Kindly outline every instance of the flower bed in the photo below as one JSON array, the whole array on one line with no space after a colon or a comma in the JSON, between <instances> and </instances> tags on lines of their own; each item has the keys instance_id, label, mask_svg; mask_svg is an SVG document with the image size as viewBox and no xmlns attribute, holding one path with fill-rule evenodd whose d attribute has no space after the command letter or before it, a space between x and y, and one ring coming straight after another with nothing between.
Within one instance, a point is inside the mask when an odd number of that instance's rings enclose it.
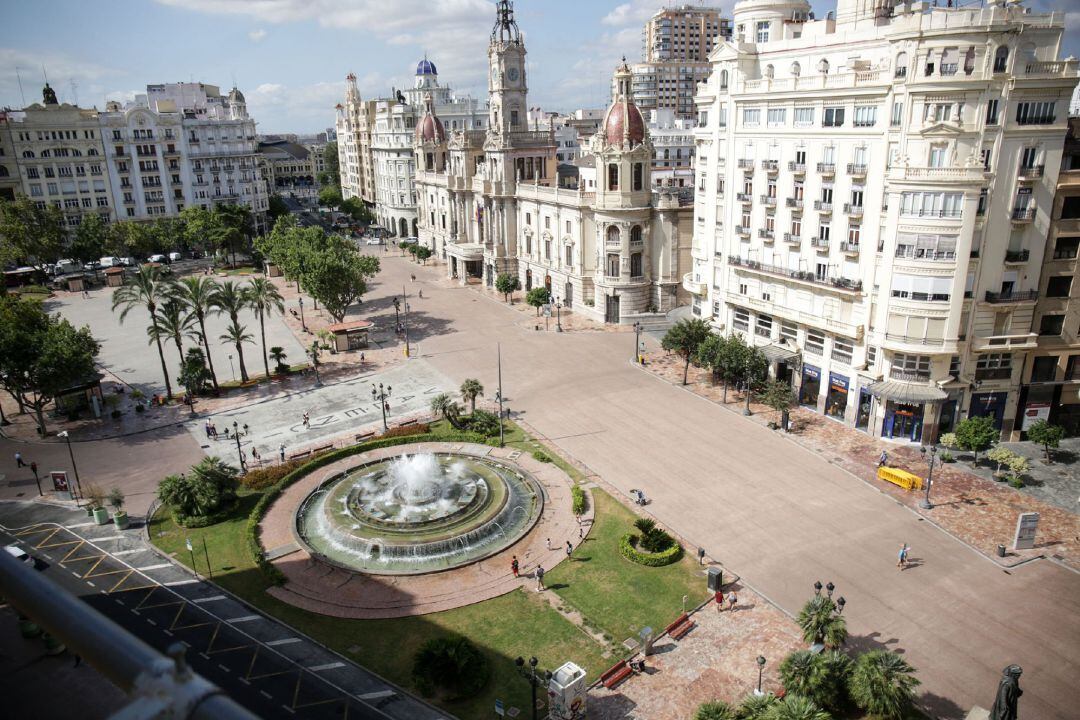
<instances>
[{"instance_id":1,"label":"flower bed","mask_svg":"<svg viewBox=\"0 0 1080 720\"><path fill-rule=\"evenodd\" d=\"M678 561L682 557L683 549L679 543L675 542L665 550L654 553L638 549L638 536L632 533L628 533L621 537L619 545L621 554L632 562L651 567L659 567L668 565Z\"/></svg>"}]
</instances>

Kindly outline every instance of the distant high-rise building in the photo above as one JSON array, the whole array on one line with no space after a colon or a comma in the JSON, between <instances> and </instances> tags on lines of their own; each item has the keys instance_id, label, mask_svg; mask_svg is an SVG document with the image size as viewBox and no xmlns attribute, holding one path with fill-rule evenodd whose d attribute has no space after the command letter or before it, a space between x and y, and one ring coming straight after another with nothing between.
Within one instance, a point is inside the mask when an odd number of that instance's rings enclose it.
<instances>
[{"instance_id":1,"label":"distant high-rise building","mask_svg":"<svg viewBox=\"0 0 1080 720\"><path fill-rule=\"evenodd\" d=\"M371 147L372 133L375 123L376 100L362 100L356 85L356 76L351 73L346 77L347 85L345 102L336 106L336 133L342 196L346 199L356 196L371 207L376 203L373 153Z\"/></svg>"}]
</instances>

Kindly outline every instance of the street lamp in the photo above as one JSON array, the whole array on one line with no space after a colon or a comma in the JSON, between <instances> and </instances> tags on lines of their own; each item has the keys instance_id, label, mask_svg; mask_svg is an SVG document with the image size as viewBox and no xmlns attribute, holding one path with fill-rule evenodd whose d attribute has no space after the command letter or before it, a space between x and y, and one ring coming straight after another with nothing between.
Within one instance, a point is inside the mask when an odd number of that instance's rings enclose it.
<instances>
[{"instance_id":1,"label":"street lamp","mask_svg":"<svg viewBox=\"0 0 1080 720\"><path fill-rule=\"evenodd\" d=\"M242 434L237 421L233 421L234 436L236 441L238 457L239 459L242 473L246 472L246 463L241 447L241 442L240 442ZM247 435L247 427L245 424L245 431L243 434Z\"/></svg>"},{"instance_id":2,"label":"street lamp","mask_svg":"<svg viewBox=\"0 0 1080 720\"><path fill-rule=\"evenodd\" d=\"M408 318L409 304L407 300L407 296L405 293L405 286L403 285L402 297L404 306L404 336L406 348L405 349L406 358L411 356L408 328Z\"/></svg>"},{"instance_id":3,"label":"street lamp","mask_svg":"<svg viewBox=\"0 0 1080 720\"><path fill-rule=\"evenodd\" d=\"M307 332L306 324L304 316L304 305L302 296L298 298L298 302L300 310L300 314L302 325L302 329Z\"/></svg>"},{"instance_id":4,"label":"street lamp","mask_svg":"<svg viewBox=\"0 0 1080 720\"><path fill-rule=\"evenodd\" d=\"M757 687L753 695L759 696L763 695L762 688L762 683L763 669L766 663L766 658L760 654L756 659L759 672Z\"/></svg>"},{"instance_id":5,"label":"street lamp","mask_svg":"<svg viewBox=\"0 0 1080 720\"><path fill-rule=\"evenodd\" d=\"M560 300L556 300L555 305L557 313L557 332L563 332L561 325L561 311L562 303Z\"/></svg>"},{"instance_id":6,"label":"street lamp","mask_svg":"<svg viewBox=\"0 0 1080 720\"><path fill-rule=\"evenodd\" d=\"M838 610L838 614L842 614L843 611L846 604L846 599L842 596L840 596L837 601Z\"/></svg>"},{"instance_id":7,"label":"street lamp","mask_svg":"<svg viewBox=\"0 0 1080 720\"><path fill-rule=\"evenodd\" d=\"M815 591L815 595L819 596L823 586L821 582L819 580L815 582L813 586Z\"/></svg>"},{"instance_id":8,"label":"street lamp","mask_svg":"<svg viewBox=\"0 0 1080 720\"><path fill-rule=\"evenodd\" d=\"M393 299L393 303L395 311L395 330L400 324L400 300L395 296Z\"/></svg>"},{"instance_id":9,"label":"street lamp","mask_svg":"<svg viewBox=\"0 0 1080 720\"><path fill-rule=\"evenodd\" d=\"M642 324L638 321L636 321L633 326L635 333L635 350L633 359L635 364L640 363L640 336L642 329Z\"/></svg>"},{"instance_id":10,"label":"street lamp","mask_svg":"<svg viewBox=\"0 0 1080 720\"><path fill-rule=\"evenodd\" d=\"M78 497L82 496L81 482L79 476L68 431L60 431L57 436L65 439L67 446L74 473L78 495L76 499L77 507L78 505Z\"/></svg>"},{"instance_id":11,"label":"street lamp","mask_svg":"<svg viewBox=\"0 0 1080 720\"><path fill-rule=\"evenodd\" d=\"M379 383L378 388L373 382L371 390L373 401L378 400L382 411L382 416L384 427L384 431L388 431L387 416L387 411L389 408L387 400L392 394L392 387L388 385L384 388L383 384Z\"/></svg>"},{"instance_id":12,"label":"street lamp","mask_svg":"<svg viewBox=\"0 0 1080 720\"><path fill-rule=\"evenodd\" d=\"M831 599L836 586L830 581L825 587L829 598Z\"/></svg>"},{"instance_id":13,"label":"street lamp","mask_svg":"<svg viewBox=\"0 0 1080 720\"><path fill-rule=\"evenodd\" d=\"M535 656L531 657L528 662L529 666L528 670L525 669L525 660L520 656L514 660L520 674L530 683L532 700L532 716L533 720L537 720L537 688L539 684L545 680L550 681L552 674L550 671L546 671L544 678L538 678L536 672L538 660Z\"/></svg>"},{"instance_id":14,"label":"street lamp","mask_svg":"<svg viewBox=\"0 0 1080 720\"><path fill-rule=\"evenodd\" d=\"M230 367L232 379L235 383L236 378L235 374L235 370L233 362L233 355L229 353L228 358L230 363Z\"/></svg>"},{"instance_id":15,"label":"street lamp","mask_svg":"<svg viewBox=\"0 0 1080 720\"><path fill-rule=\"evenodd\" d=\"M930 492L932 484L932 477L935 464L935 460L938 449L936 444L931 446L930 450L928 455L926 446L920 447L920 452L927 457L929 468L928 477L926 482L924 498L919 503L920 508L925 509L931 509L934 507L930 500Z\"/></svg>"},{"instance_id":16,"label":"street lamp","mask_svg":"<svg viewBox=\"0 0 1080 720\"><path fill-rule=\"evenodd\" d=\"M746 388L745 386L746 402L743 414L745 416L749 416L753 414L750 408L751 392L751 369L752 353L747 355L746 370Z\"/></svg>"}]
</instances>

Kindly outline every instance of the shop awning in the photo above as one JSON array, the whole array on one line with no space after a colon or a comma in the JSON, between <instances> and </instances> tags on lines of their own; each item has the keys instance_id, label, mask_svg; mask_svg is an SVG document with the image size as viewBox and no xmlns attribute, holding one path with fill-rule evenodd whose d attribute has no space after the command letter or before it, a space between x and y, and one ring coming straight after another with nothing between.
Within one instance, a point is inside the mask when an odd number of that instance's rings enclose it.
<instances>
[{"instance_id":1,"label":"shop awning","mask_svg":"<svg viewBox=\"0 0 1080 720\"><path fill-rule=\"evenodd\" d=\"M933 387L923 384L887 379L871 384L868 389L871 394L880 400L887 400L907 404L916 404L944 402L947 398L947 393L937 387Z\"/></svg>"},{"instance_id":2,"label":"shop awning","mask_svg":"<svg viewBox=\"0 0 1080 720\"><path fill-rule=\"evenodd\" d=\"M784 362L789 361L796 357L798 353L775 344L771 344L761 347L760 349L767 359L771 362Z\"/></svg>"},{"instance_id":3,"label":"shop awning","mask_svg":"<svg viewBox=\"0 0 1080 720\"><path fill-rule=\"evenodd\" d=\"M484 249L485 245L478 243L449 243L445 246L447 254L466 260L477 260L483 258Z\"/></svg>"}]
</instances>

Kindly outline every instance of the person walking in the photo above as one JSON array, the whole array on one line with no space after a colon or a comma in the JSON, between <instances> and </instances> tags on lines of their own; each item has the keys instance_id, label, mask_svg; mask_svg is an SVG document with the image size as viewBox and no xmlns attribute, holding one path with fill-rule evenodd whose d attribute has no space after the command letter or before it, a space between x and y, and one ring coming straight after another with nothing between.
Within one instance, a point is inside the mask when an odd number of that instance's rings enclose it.
<instances>
[{"instance_id":1,"label":"person walking","mask_svg":"<svg viewBox=\"0 0 1080 720\"><path fill-rule=\"evenodd\" d=\"M728 603L728 608L729 612L734 612L735 610L738 599L736 593L732 590L727 597Z\"/></svg>"},{"instance_id":2,"label":"person walking","mask_svg":"<svg viewBox=\"0 0 1080 720\"><path fill-rule=\"evenodd\" d=\"M511 563L511 569L514 577L517 578L519 577L519 563L517 557L513 555Z\"/></svg>"},{"instance_id":3,"label":"person walking","mask_svg":"<svg viewBox=\"0 0 1080 720\"><path fill-rule=\"evenodd\" d=\"M27 466L22 456L20 451L16 451L14 455L16 463L18 468L21 468Z\"/></svg>"},{"instance_id":4,"label":"person walking","mask_svg":"<svg viewBox=\"0 0 1080 720\"><path fill-rule=\"evenodd\" d=\"M280 462L283 463L285 462L285 454L286 446L283 444L281 444L279 450Z\"/></svg>"},{"instance_id":5,"label":"person walking","mask_svg":"<svg viewBox=\"0 0 1080 720\"><path fill-rule=\"evenodd\" d=\"M309 414L306 410L303 414L302 419L303 425L305 429L310 429L310 421Z\"/></svg>"},{"instance_id":6,"label":"person walking","mask_svg":"<svg viewBox=\"0 0 1080 720\"><path fill-rule=\"evenodd\" d=\"M205 423L205 429L206 435L208 439L212 438L212 427L211 423L208 418Z\"/></svg>"},{"instance_id":7,"label":"person walking","mask_svg":"<svg viewBox=\"0 0 1080 720\"><path fill-rule=\"evenodd\" d=\"M714 598L718 614L723 610L724 596L723 591L719 589L715 591Z\"/></svg>"},{"instance_id":8,"label":"person walking","mask_svg":"<svg viewBox=\"0 0 1080 720\"><path fill-rule=\"evenodd\" d=\"M908 560L908 553L910 549L904 542L902 544L898 554L898 560L897 565L898 569L902 570L906 568Z\"/></svg>"},{"instance_id":9,"label":"person walking","mask_svg":"<svg viewBox=\"0 0 1080 720\"><path fill-rule=\"evenodd\" d=\"M419 291L418 297L419 295L419 299L423 299L423 292L421 288Z\"/></svg>"},{"instance_id":10,"label":"person walking","mask_svg":"<svg viewBox=\"0 0 1080 720\"><path fill-rule=\"evenodd\" d=\"M552 550L550 537L546 538L546 548L549 552L550 551Z\"/></svg>"},{"instance_id":11,"label":"person walking","mask_svg":"<svg viewBox=\"0 0 1080 720\"><path fill-rule=\"evenodd\" d=\"M542 565L538 565L535 574L537 582L536 592L542 592L545 588L543 580L545 571Z\"/></svg>"},{"instance_id":12,"label":"person walking","mask_svg":"<svg viewBox=\"0 0 1080 720\"><path fill-rule=\"evenodd\" d=\"M566 553L568 560L572 560L573 547L571 542L567 540L566 545Z\"/></svg>"},{"instance_id":13,"label":"person walking","mask_svg":"<svg viewBox=\"0 0 1080 720\"><path fill-rule=\"evenodd\" d=\"M888 455L886 450L882 450L879 459L877 467L880 468L887 465L888 460Z\"/></svg>"}]
</instances>

